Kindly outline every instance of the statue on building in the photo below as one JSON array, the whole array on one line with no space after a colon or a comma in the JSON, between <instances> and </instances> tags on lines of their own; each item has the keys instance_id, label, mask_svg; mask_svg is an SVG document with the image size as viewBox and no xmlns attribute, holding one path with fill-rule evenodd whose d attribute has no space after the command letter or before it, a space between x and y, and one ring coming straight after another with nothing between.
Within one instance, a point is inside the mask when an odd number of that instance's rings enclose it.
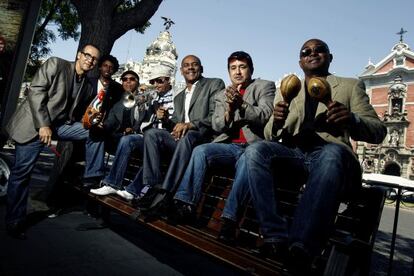
<instances>
[{"instance_id":1,"label":"statue on building","mask_svg":"<svg viewBox=\"0 0 414 276\"><path fill-rule=\"evenodd\" d=\"M390 134L389 138L389 142L390 146L394 146L395 147L399 145L399 141L400 135L398 130L396 129L394 129Z\"/></svg>"},{"instance_id":2,"label":"statue on building","mask_svg":"<svg viewBox=\"0 0 414 276\"><path fill-rule=\"evenodd\" d=\"M392 113L400 113L401 111L401 106L400 104L396 102L393 106L392 111Z\"/></svg>"},{"instance_id":3,"label":"statue on building","mask_svg":"<svg viewBox=\"0 0 414 276\"><path fill-rule=\"evenodd\" d=\"M165 26L165 31L169 30L172 25L176 23L169 18L165 17L162 16L161 18L165 21L163 25Z\"/></svg>"}]
</instances>

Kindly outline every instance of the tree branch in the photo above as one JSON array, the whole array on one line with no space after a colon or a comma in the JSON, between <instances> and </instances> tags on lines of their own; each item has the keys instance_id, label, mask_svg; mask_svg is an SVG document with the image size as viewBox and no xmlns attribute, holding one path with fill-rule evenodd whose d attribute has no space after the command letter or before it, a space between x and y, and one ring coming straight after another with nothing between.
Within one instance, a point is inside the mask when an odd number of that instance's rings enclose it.
<instances>
[{"instance_id":1,"label":"tree branch","mask_svg":"<svg viewBox=\"0 0 414 276\"><path fill-rule=\"evenodd\" d=\"M162 1L163 0L142 0L133 8L127 11L115 14L112 21L111 27L111 36L116 40L128 31L132 29L142 27L154 15Z\"/></svg>"},{"instance_id":2,"label":"tree branch","mask_svg":"<svg viewBox=\"0 0 414 276\"><path fill-rule=\"evenodd\" d=\"M63 1L61 0L54 0L54 3L52 4L53 8L51 9L50 10L48 14L45 18L42 24L37 28L34 36L34 40L36 41L41 33L43 32L49 22L56 13L57 9L61 3Z\"/></svg>"}]
</instances>

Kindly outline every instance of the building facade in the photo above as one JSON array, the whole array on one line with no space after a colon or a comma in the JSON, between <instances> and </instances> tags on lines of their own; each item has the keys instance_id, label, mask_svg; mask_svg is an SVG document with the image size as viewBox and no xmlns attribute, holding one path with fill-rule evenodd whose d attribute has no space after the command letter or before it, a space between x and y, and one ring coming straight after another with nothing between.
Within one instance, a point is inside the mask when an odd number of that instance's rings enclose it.
<instances>
[{"instance_id":1,"label":"building facade","mask_svg":"<svg viewBox=\"0 0 414 276\"><path fill-rule=\"evenodd\" d=\"M113 76L115 80L120 81L121 74L126 70L133 70L139 75L141 86L148 90L152 90L153 86L149 82L152 77L153 68L160 65L170 68L171 74L171 83L172 83L174 92L183 90L185 87L185 83L177 83L175 78L177 70L177 62L178 56L175 45L172 40L172 36L168 30L163 30L158 36L147 48L142 62L129 60L126 64L121 64L119 71Z\"/></svg>"},{"instance_id":2,"label":"building facade","mask_svg":"<svg viewBox=\"0 0 414 276\"><path fill-rule=\"evenodd\" d=\"M394 175L399 175L405 178L414 179L414 126L412 123L414 120L414 53L406 43L402 39L391 49L391 53L376 64L369 62L364 71L359 77L364 83L367 92L371 99L371 103L386 126L388 134L382 144L378 145L373 145L361 142L356 142L356 151L365 173L382 173Z\"/></svg>"}]
</instances>

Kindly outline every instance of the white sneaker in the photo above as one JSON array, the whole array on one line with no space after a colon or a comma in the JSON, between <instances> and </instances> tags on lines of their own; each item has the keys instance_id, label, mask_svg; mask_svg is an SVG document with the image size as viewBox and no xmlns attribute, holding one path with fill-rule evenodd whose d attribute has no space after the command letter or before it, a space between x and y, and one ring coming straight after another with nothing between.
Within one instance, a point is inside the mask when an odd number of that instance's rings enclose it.
<instances>
[{"instance_id":1,"label":"white sneaker","mask_svg":"<svg viewBox=\"0 0 414 276\"><path fill-rule=\"evenodd\" d=\"M102 196L111 194L115 194L117 191L117 190L109 186L106 185L102 187L97 189L92 189L89 191L93 194Z\"/></svg>"},{"instance_id":2,"label":"white sneaker","mask_svg":"<svg viewBox=\"0 0 414 276\"><path fill-rule=\"evenodd\" d=\"M134 197L134 195L125 190L117 190L116 193L118 195L126 200L128 200L128 201L133 199Z\"/></svg>"}]
</instances>

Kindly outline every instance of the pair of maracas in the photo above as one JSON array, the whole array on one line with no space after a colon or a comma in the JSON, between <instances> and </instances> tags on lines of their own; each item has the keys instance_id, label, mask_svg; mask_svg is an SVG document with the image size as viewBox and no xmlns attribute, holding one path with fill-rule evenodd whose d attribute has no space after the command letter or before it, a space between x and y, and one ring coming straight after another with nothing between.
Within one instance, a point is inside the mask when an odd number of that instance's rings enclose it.
<instances>
[{"instance_id":1,"label":"pair of maracas","mask_svg":"<svg viewBox=\"0 0 414 276\"><path fill-rule=\"evenodd\" d=\"M323 103L327 106L332 102L331 93L331 88L328 82L323 78L318 77L314 77L309 80L307 88L307 91L310 96ZM281 94L285 102L290 103L298 94L301 88L301 82L297 76L292 73L284 78L281 82L280 89Z\"/></svg>"}]
</instances>

